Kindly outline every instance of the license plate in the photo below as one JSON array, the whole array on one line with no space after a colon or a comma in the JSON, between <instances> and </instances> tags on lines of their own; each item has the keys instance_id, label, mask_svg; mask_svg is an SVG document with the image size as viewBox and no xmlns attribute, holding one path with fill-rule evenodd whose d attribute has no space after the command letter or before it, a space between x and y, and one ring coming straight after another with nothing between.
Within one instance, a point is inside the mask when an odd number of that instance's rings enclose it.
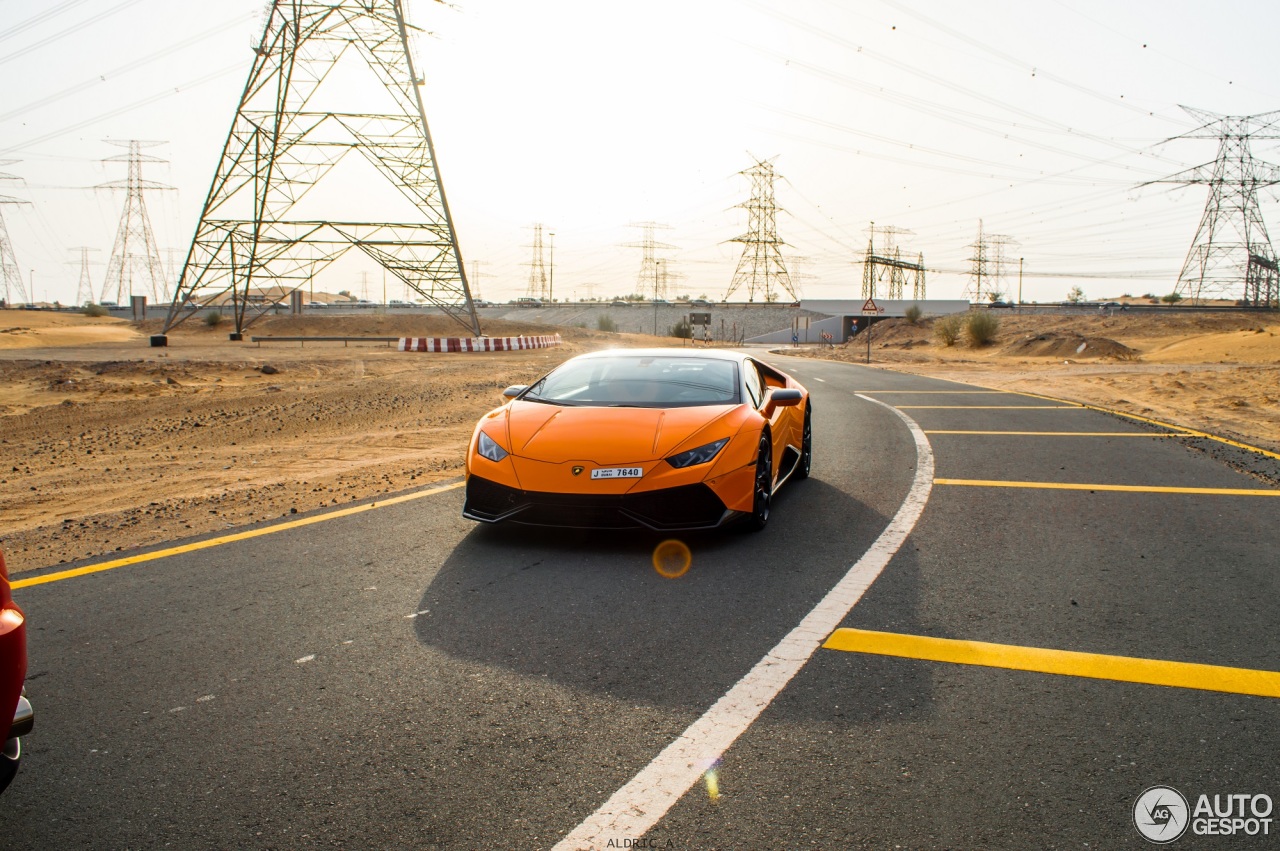
<instances>
[{"instance_id":1,"label":"license plate","mask_svg":"<svg viewBox=\"0 0 1280 851\"><path fill-rule=\"evenodd\" d=\"M617 468L607 468L593 469L591 472L591 479L598 479L639 478L643 476L643 468L635 467L621 467Z\"/></svg>"}]
</instances>

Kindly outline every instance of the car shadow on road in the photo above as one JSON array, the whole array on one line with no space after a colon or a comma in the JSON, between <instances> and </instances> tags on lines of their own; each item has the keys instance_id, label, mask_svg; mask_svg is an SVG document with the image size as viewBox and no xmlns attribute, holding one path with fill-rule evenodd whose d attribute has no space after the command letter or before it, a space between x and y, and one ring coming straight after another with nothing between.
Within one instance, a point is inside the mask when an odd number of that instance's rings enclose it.
<instances>
[{"instance_id":1,"label":"car shadow on road","mask_svg":"<svg viewBox=\"0 0 1280 851\"><path fill-rule=\"evenodd\" d=\"M418 640L453 657L553 681L563 686L640 703L704 708L738 680L808 613L885 528L889 519L837 488L816 478L790 485L779 494L769 527L760 533L734 529L680 536L692 550L691 570L679 579L665 579L655 571L650 554L662 537L643 533L594 533L509 526L477 528L460 542L425 592L419 607L431 614L414 621Z\"/></svg>"}]
</instances>

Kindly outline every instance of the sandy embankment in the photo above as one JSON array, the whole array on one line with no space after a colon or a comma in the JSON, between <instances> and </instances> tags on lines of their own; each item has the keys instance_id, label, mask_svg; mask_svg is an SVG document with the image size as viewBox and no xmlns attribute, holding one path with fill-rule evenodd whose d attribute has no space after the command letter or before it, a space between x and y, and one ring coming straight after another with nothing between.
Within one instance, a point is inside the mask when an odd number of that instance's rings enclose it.
<instances>
[{"instance_id":1,"label":"sandy embankment","mask_svg":"<svg viewBox=\"0 0 1280 851\"><path fill-rule=\"evenodd\" d=\"M1106 407L1228 437L1280 453L1280 327L1274 314L1245 313L1205 314L1132 314L1116 312L1103 316L1069 316L998 314L1000 325L995 343L974 350L961 343L947 348L936 339L931 321L912 326L904 320L888 320L876 325L872 336L871 364L999 389L1032 392ZM806 353L812 356L862 363L867 355L864 342L852 341L844 346Z\"/></svg>"},{"instance_id":2,"label":"sandy embankment","mask_svg":"<svg viewBox=\"0 0 1280 851\"><path fill-rule=\"evenodd\" d=\"M380 345L230 343L224 327L180 326L167 349L149 349L144 329L123 321L38 312L0 311L0 502L0 540L13 572L61 563L332 506L461 475L464 447L479 416L501 403L500 391L509 384L526 382L570 354L611 344L614 336L563 328L566 344L557 349L487 354L408 354ZM255 334L399 336L458 335L458 327L442 317L375 316L273 319L252 327ZM494 322L490 334L548 333L546 327Z\"/></svg>"}]
</instances>

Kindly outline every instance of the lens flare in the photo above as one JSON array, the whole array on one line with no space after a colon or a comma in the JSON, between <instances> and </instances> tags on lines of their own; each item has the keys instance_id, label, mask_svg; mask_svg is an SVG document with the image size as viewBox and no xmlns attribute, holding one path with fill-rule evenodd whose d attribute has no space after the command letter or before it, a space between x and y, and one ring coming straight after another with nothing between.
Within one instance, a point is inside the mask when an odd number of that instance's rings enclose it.
<instances>
[{"instance_id":1,"label":"lens flare","mask_svg":"<svg viewBox=\"0 0 1280 851\"><path fill-rule=\"evenodd\" d=\"M718 777L715 767L705 772L704 777L710 800L713 804L718 804L719 796Z\"/></svg>"},{"instance_id":2,"label":"lens flare","mask_svg":"<svg viewBox=\"0 0 1280 851\"><path fill-rule=\"evenodd\" d=\"M658 544L653 553L652 560L656 571L665 578L672 579L681 577L689 570L691 563L691 551L681 540L669 539Z\"/></svg>"},{"instance_id":3,"label":"lens flare","mask_svg":"<svg viewBox=\"0 0 1280 851\"><path fill-rule=\"evenodd\" d=\"M719 760L715 760L703 773L703 780L707 785L707 797L712 800L712 804L719 804L719 775L715 772L719 767Z\"/></svg>"}]
</instances>

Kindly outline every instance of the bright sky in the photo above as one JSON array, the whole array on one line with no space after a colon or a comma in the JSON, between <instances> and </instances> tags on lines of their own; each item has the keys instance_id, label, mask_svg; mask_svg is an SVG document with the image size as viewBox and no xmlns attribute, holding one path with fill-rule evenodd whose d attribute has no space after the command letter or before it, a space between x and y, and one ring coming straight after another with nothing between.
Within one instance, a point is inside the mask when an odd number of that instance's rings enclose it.
<instances>
[{"instance_id":1,"label":"bright sky","mask_svg":"<svg viewBox=\"0 0 1280 851\"><path fill-rule=\"evenodd\" d=\"M906 257L923 251L931 298L958 298L964 290L978 228L1014 239L1005 293L1017 297L1017 257L1024 258L1023 298L1058 301L1076 284L1091 298L1170 292L1204 208L1206 188L1137 185L1214 159L1214 141L1167 139L1197 126L1178 103L1236 116L1280 109L1274 50L1280 5L1174 0L1012 0L961 4L936 0L664 0L627 4L582 0L456 0L456 6L409 0L409 19L433 34L415 41L428 117L468 272L481 262L473 290L495 301L525 294L535 221L554 232L556 296L613 296L638 290L640 221L659 222L676 293L720 298L732 279L745 233L750 157L774 158L784 255L799 258L803 296L858 298L869 223L911 231L896 238ZM93 288L100 294L124 193L91 187L125 177L124 165L101 161L124 151L103 140L164 140L146 151L169 162L147 166L144 177L176 187L146 196L159 245L181 267L260 35L262 0L193 3L170 0L0 0L0 158L20 161L0 168L21 181L0 181L0 193L31 204L0 206L19 265L37 300L75 301L81 246L91 247ZM334 267L329 288L381 298L381 273L355 257ZM1280 163L1280 143L1255 142L1254 156ZM1267 195L1263 213L1275 223L1275 199Z\"/></svg>"}]
</instances>

